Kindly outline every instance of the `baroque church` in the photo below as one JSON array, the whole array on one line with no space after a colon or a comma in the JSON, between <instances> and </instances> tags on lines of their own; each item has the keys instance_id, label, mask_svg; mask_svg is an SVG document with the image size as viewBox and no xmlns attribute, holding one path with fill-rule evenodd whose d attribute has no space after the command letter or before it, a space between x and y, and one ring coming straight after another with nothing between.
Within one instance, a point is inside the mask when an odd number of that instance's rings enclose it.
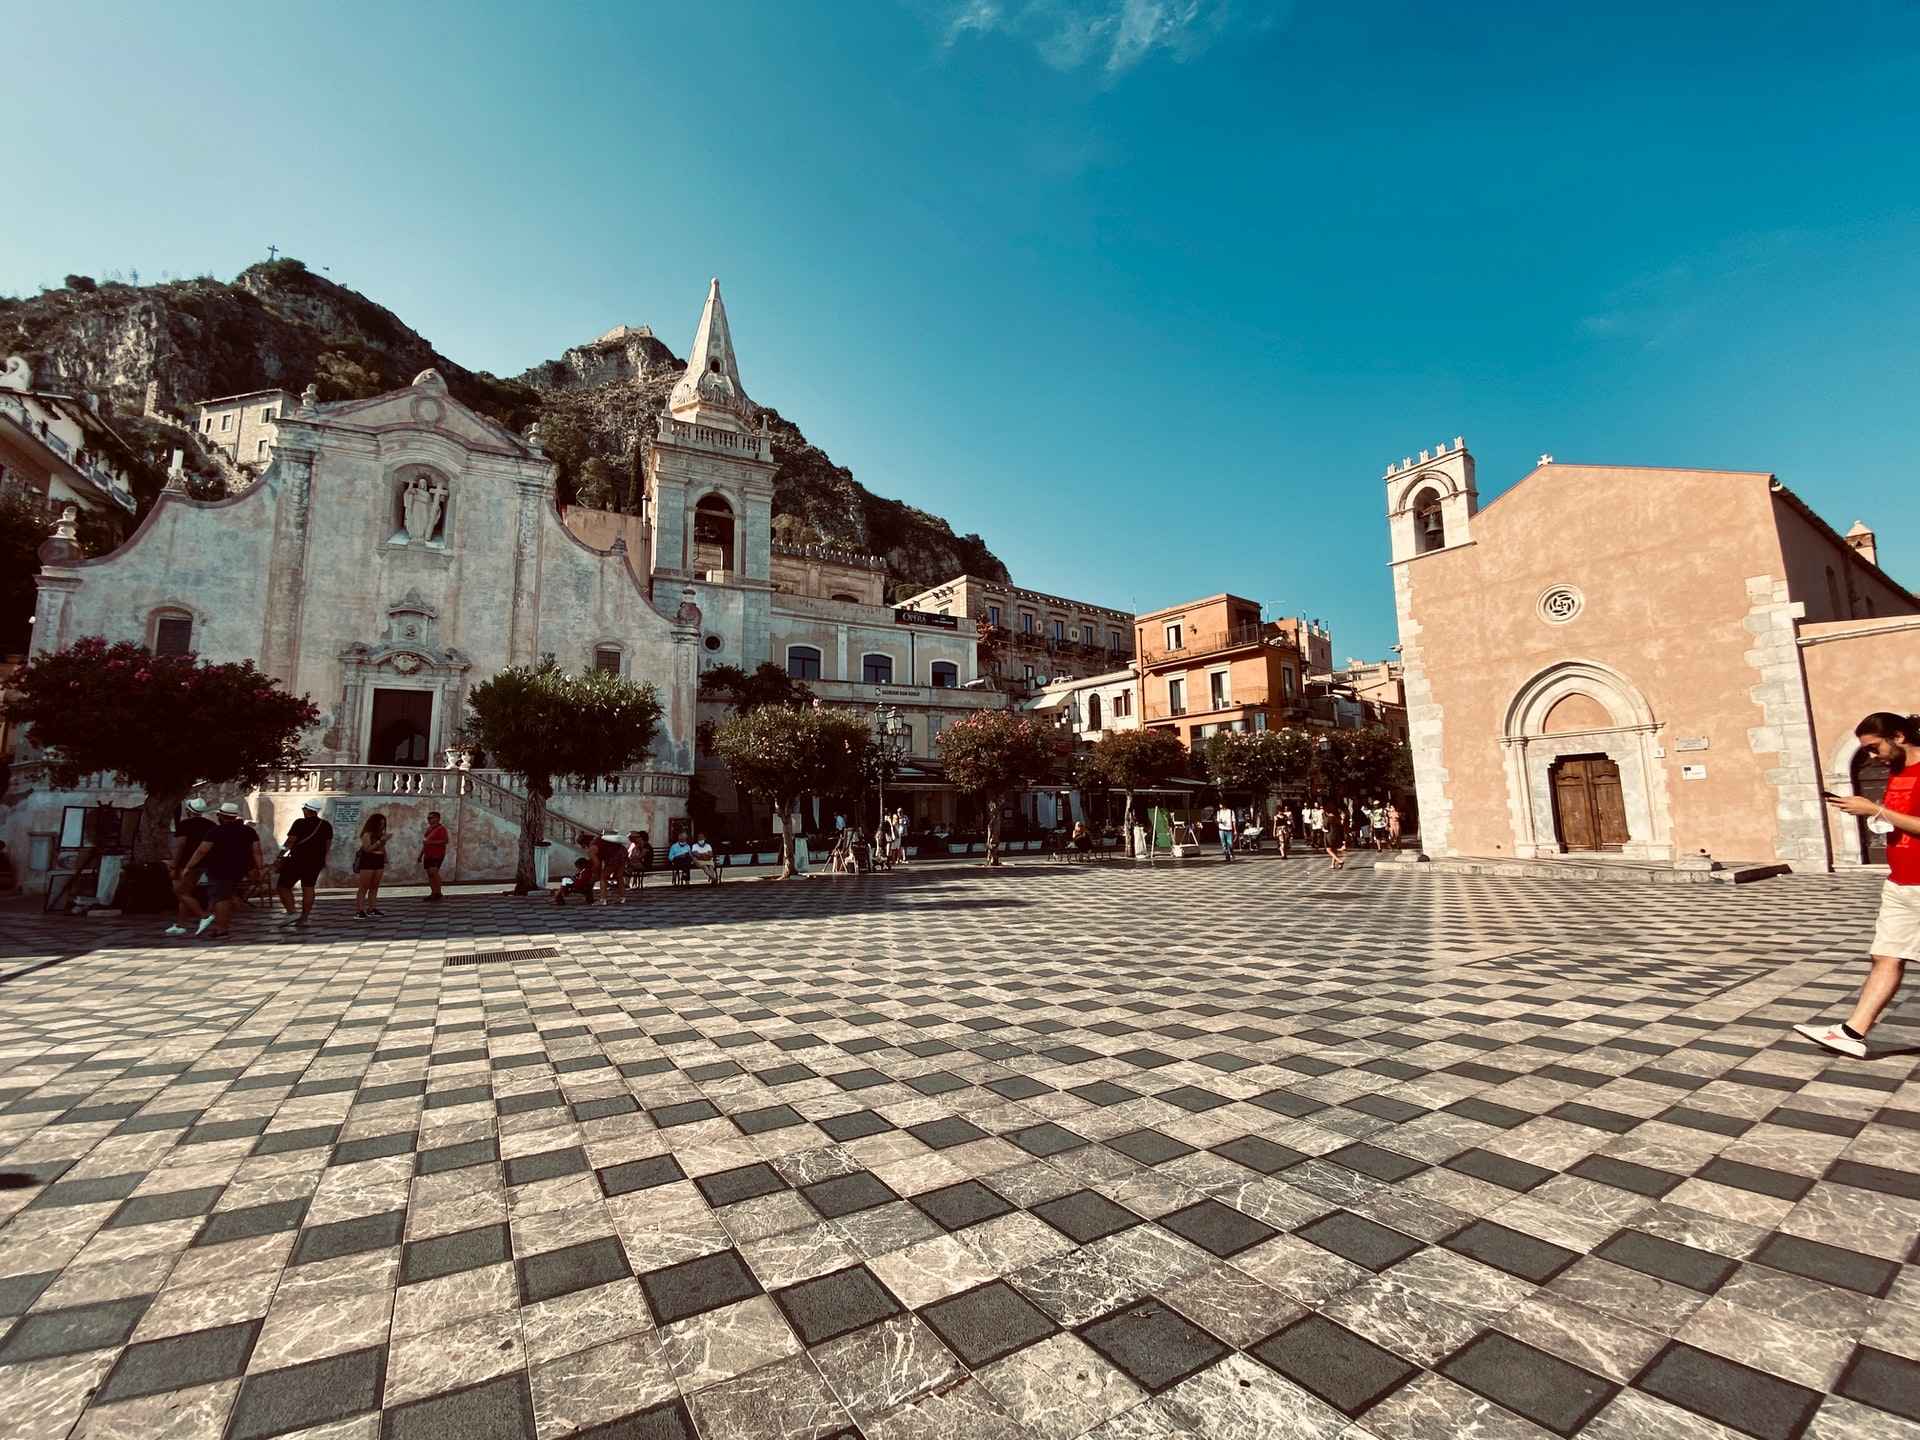
<instances>
[{"instance_id":1,"label":"baroque church","mask_svg":"<svg viewBox=\"0 0 1920 1440\"><path fill-rule=\"evenodd\" d=\"M711 284L686 365L645 453L645 517L602 547L582 538L556 505L556 464L543 453L538 425L520 437L462 405L432 369L401 391L322 405L313 386L279 423L271 464L256 484L228 498L202 502L169 488L127 542L105 557L85 559L65 525L43 550L33 651L59 650L95 634L220 661L251 659L323 712L305 742L310 768L277 779L251 801L263 837L277 838L307 800L321 805L337 832L329 873L343 877L361 819L377 810L404 835L435 808L456 822L455 873L474 878L511 873L519 807L513 776L454 766L449 755L470 688L500 669L553 656L566 670L610 669L656 685L665 711L649 765L605 784L564 788L553 799L555 841L579 829L647 830L658 845L686 818L698 757L699 671L707 665L783 663L841 700L914 700L916 668L962 709L989 698L957 687L975 674L973 636L946 631L902 642L874 560L815 549L777 556L786 584L775 581L772 445L741 380L718 281ZM29 791L0 821L30 884L78 848L83 808L138 803L106 777L84 792L53 792L30 763L16 767L14 792ZM851 672L866 681L859 696L832 694ZM938 722L924 723L916 739L930 742Z\"/></svg>"}]
</instances>

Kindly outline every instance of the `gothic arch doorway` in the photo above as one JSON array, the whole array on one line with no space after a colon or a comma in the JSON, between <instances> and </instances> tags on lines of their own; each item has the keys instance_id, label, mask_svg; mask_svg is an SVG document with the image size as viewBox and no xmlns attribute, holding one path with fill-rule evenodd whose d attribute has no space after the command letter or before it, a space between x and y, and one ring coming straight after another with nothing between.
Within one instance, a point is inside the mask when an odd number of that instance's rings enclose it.
<instances>
[{"instance_id":1,"label":"gothic arch doorway","mask_svg":"<svg viewBox=\"0 0 1920 1440\"><path fill-rule=\"evenodd\" d=\"M1514 855L1525 858L1571 853L1613 853L1640 859L1670 860L1673 854L1665 772L1652 756L1659 726L1642 692L1622 673L1598 662L1566 659L1538 672L1517 690L1506 712L1502 737Z\"/></svg>"}]
</instances>

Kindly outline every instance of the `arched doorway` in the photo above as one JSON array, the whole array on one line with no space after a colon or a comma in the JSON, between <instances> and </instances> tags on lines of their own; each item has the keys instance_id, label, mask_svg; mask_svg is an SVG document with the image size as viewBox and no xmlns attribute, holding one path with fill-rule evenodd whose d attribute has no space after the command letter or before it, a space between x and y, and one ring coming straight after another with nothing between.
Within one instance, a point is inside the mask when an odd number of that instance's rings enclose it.
<instances>
[{"instance_id":1,"label":"arched doorway","mask_svg":"<svg viewBox=\"0 0 1920 1440\"><path fill-rule=\"evenodd\" d=\"M1640 859L1671 860L1673 855L1665 772L1653 757L1658 725L1643 695L1624 675L1598 662L1568 659L1545 668L1521 686L1508 706L1502 734L1514 855L1525 858L1572 853L1614 853Z\"/></svg>"},{"instance_id":2,"label":"arched doorway","mask_svg":"<svg viewBox=\"0 0 1920 1440\"><path fill-rule=\"evenodd\" d=\"M1870 750L1862 746L1853 757L1850 768L1853 792L1876 802L1884 799L1890 771L1886 762L1876 759ZM1852 820L1858 831L1859 853L1864 864L1882 865L1887 863L1887 835L1871 830L1865 817L1857 817Z\"/></svg>"}]
</instances>

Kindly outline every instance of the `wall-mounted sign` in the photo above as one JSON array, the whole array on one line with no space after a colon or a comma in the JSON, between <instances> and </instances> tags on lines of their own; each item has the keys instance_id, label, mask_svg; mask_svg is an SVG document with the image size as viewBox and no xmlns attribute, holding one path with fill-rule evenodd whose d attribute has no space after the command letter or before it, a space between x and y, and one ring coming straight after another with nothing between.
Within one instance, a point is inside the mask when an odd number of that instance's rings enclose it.
<instances>
[{"instance_id":1,"label":"wall-mounted sign","mask_svg":"<svg viewBox=\"0 0 1920 1440\"><path fill-rule=\"evenodd\" d=\"M1710 748L1710 743L1708 737L1677 737L1674 742L1674 748L1676 752L1685 752L1704 751Z\"/></svg>"},{"instance_id":2,"label":"wall-mounted sign","mask_svg":"<svg viewBox=\"0 0 1920 1440\"><path fill-rule=\"evenodd\" d=\"M1707 779L1707 766L1701 762L1696 764L1684 764L1681 768L1681 778L1686 781L1695 781Z\"/></svg>"},{"instance_id":3,"label":"wall-mounted sign","mask_svg":"<svg viewBox=\"0 0 1920 1440\"><path fill-rule=\"evenodd\" d=\"M895 624L914 625L952 630L958 628L959 617L949 614L923 611L905 607L895 608Z\"/></svg>"}]
</instances>

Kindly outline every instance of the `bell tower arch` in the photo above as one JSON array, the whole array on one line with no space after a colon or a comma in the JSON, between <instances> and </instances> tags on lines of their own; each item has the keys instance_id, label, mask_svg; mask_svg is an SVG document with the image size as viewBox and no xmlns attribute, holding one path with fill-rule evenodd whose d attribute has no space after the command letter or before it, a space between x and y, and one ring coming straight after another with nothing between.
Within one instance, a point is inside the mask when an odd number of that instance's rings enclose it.
<instances>
[{"instance_id":1,"label":"bell tower arch","mask_svg":"<svg viewBox=\"0 0 1920 1440\"><path fill-rule=\"evenodd\" d=\"M1388 466L1384 477L1393 562L1397 563L1471 542L1471 522L1478 508L1474 461L1460 436L1452 442Z\"/></svg>"}]
</instances>

